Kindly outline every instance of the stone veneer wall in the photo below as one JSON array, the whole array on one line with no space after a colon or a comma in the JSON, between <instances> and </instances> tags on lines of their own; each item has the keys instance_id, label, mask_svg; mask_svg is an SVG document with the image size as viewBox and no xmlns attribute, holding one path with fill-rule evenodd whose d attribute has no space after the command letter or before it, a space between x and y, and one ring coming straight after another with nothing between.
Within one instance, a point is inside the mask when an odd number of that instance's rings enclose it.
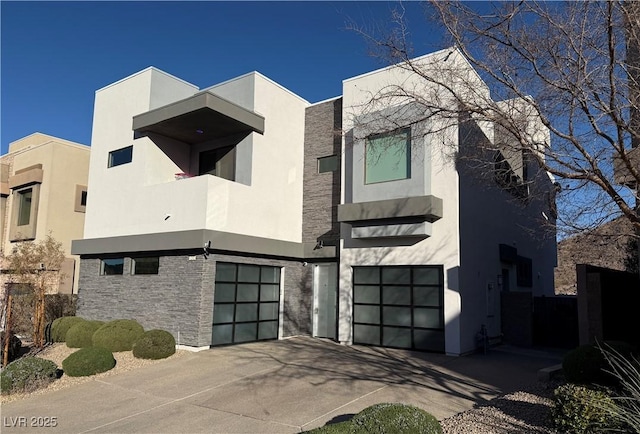
<instances>
[{"instance_id":1,"label":"stone veneer wall","mask_svg":"<svg viewBox=\"0 0 640 434\"><path fill-rule=\"evenodd\" d=\"M303 242L316 242L320 239L328 245L336 245L339 238L339 224L337 220L337 207L340 202L340 162L335 172L318 173L318 158L334 155L338 155L338 161L341 161L342 98L340 98L311 106L306 109L305 122L305 136L304 145L305 149L304 166L303 199L303 230L302 234Z\"/></svg>"},{"instance_id":2,"label":"stone veneer wall","mask_svg":"<svg viewBox=\"0 0 640 434\"><path fill-rule=\"evenodd\" d=\"M312 296L311 281L311 269L304 268L300 261L215 254L211 254L207 259L199 252L163 253L160 257L159 275L131 275L131 258L124 253L125 259L123 275L100 276L100 258L88 257L81 258L77 315L85 318L105 321L122 318L134 319L141 323L145 329L163 329L172 333L179 344L196 347L209 346L211 342L215 272L216 261L285 267L284 280L284 332L283 337L310 333ZM137 256L153 256L152 252ZM189 260L189 256L195 256L196 260Z\"/></svg>"}]
</instances>

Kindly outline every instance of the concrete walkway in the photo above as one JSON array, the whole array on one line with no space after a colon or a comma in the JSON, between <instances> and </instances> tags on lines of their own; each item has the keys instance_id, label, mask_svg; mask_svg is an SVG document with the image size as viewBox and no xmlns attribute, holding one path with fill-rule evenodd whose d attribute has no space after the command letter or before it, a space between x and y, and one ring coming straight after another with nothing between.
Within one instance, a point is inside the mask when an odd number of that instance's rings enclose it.
<instances>
[{"instance_id":1,"label":"concrete walkway","mask_svg":"<svg viewBox=\"0 0 640 434\"><path fill-rule=\"evenodd\" d=\"M492 349L488 354L458 357L376 348L342 346L332 342L302 337L283 340L232 346L194 353L135 370L2 405L2 433L27 432L94 433L294 433L324 425L328 421L342 420L372 404L380 402L404 402L419 406L441 419L471 408L475 404L535 382L539 369L558 363L559 354ZM48 417L56 417L57 426L52 428L35 428Z\"/></svg>"}]
</instances>

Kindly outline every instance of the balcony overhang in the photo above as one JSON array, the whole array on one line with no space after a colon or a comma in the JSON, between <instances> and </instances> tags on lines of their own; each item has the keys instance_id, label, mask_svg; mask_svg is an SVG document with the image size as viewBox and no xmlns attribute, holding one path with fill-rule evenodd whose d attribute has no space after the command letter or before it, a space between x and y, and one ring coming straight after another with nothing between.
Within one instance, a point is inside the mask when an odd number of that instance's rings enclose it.
<instances>
[{"instance_id":1,"label":"balcony overhang","mask_svg":"<svg viewBox=\"0 0 640 434\"><path fill-rule=\"evenodd\" d=\"M421 196L356 203L342 204L338 206L338 221L348 223L367 221L376 221L390 223L394 220L403 219L410 219L418 221L434 222L442 218L442 199L430 195L428 196Z\"/></svg>"},{"instance_id":2,"label":"balcony overhang","mask_svg":"<svg viewBox=\"0 0 640 434\"><path fill-rule=\"evenodd\" d=\"M625 185L631 188L637 188L637 181L620 156L616 156L614 159L614 178L616 183ZM632 167L634 167L640 174L640 146L627 151L627 157Z\"/></svg>"},{"instance_id":3,"label":"balcony overhang","mask_svg":"<svg viewBox=\"0 0 640 434\"><path fill-rule=\"evenodd\" d=\"M257 114L210 92L206 91L176 102L133 117L133 130L137 133L153 133L172 138L179 141L190 144L196 144L236 134L256 132L263 135L265 118Z\"/></svg>"}]
</instances>

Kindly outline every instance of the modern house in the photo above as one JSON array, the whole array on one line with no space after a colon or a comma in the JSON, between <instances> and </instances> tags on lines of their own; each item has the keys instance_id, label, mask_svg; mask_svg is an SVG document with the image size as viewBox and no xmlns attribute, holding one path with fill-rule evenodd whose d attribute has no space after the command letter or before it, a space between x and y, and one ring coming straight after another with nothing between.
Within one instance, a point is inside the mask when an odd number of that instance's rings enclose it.
<instances>
[{"instance_id":1,"label":"modern house","mask_svg":"<svg viewBox=\"0 0 640 434\"><path fill-rule=\"evenodd\" d=\"M395 80L419 80L394 66L343 81L343 96L312 104L255 71L202 90L155 68L148 68L96 91L85 237L73 242L72 252L81 256L78 315L93 319L134 318L148 328L162 328L173 333L180 345L199 348L305 334L353 343L463 354L475 350L477 333L485 326L491 336L501 335L500 291L519 291L533 295L553 294L553 268L556 260L555 237L543 237L537 221L549 202L530 200L495 181L483 187L456 158L446 158L435 137L419 133L424 125L412 121L416 108L400 102L363 113L365 98ZM456 124L439 129L457 141L480 133L483 140L493 140L493 126L484 124L475 129ZM509 173L524 183L524 164ZM526 181L552 187L546 176ZM454 57L471 69L457 52Z\"/></svg>"},{"instance_id":2,"label":"modern house","mask_svg":"<svg viewBox=\"0 0 640 434\"><path fill-rule=\"evenodd\" d=\"M16 244L25 241L39 241L50 235L62 244L66 257L62 267L62 278L56 292L70 294L78 292L79 257L71 254L71 241L83 236L85 211L86 205L90 147L40 133L35 133L11 143L7 153L0 158L0 250L3 255L9 255Z\"/></svg>"}]
</instances>

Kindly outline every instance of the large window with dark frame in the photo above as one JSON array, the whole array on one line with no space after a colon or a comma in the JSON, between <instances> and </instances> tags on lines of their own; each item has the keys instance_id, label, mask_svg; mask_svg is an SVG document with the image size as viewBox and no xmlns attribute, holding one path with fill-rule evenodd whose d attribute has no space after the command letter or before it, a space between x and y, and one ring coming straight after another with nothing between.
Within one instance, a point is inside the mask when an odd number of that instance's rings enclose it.
<instances>
[{"instance_id":1,"label":"large window with dark frame","mask_svg":"<svg viewBox=\"0 0 640 434\"><path fill-rule=\"evenodd\" d=\"M411 128L404 128L386 133L371 135L366 139L365 150L365 184L370 184L405 179L411 178L410 168L411 158Z\"/></svg>"},{"instance_id":2,"label":"large window with dark frame","mask_svg":"<svg viewBox=\"0 0 640 434\"><path fill-rule=\"evenodd\" d=\"M136 257L132 259L131 270L131 274L138 275L151 275L158 274L159 270L159 257Z\"/></svg>"},{"instance_id":3,"label":"large window with dark frame","mask_svg":"<svg viewBox=\"0 0 640 434\"><path fill-rule=\"evenodd\" d=\"M22 226L29 225L31 220L32 205L33 199L33 190L32 188L21 190L16 192L17 204L18 208L17 219L17 226Z\"/></svg>"},{"instance_id":4,"label":"large window with dark frame","mask_svg":"<svg viewBox=\"0 0 640 434\"><path fill-rule=\"evenodd\" d=\"M271 339L277 339L279 322L280 280L280 267L218 262L216 266L213 321L212 328L212 346Z\"/></svg>"},{"instance_id":5,"label":"large window with dark frame","mask_svg":"<svg viewBox=\"0 0 640 434\"><path fill-rule=\"evenodd\" d=\"M442 266L385 266L383 267L353 267L353 287L354 343L360 344L440 352L444 352L444 279Z\"/></svg>"}]
</instances>

